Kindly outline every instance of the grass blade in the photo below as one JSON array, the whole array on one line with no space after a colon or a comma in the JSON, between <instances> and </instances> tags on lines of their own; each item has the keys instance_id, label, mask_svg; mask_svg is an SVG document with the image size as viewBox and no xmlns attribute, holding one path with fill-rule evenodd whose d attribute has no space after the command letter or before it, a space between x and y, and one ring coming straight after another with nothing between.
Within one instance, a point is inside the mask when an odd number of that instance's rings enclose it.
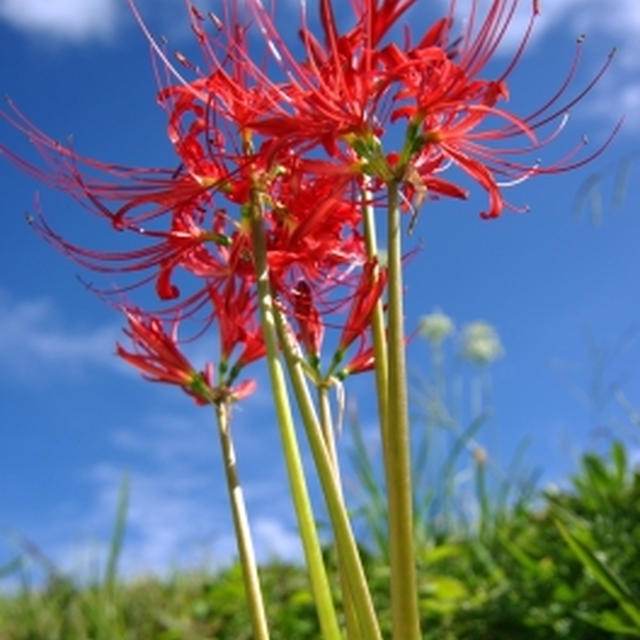
<instances>
[{"instance_id":1,"label":"grass blade","mask_svg":"<svg viewBox=\"0 0 640 640\"><path fill-rule=\"evenodd\" d=\"M125 532L130 491L130 482L128 474L125 474L121 483L119 492L114 525L109 547L109 552L106 565L104 581L104 586L107 591L112 592L115 586L117 575L117 567L122 548L123 541Z\"/></svg>"},{"instance_id":2,"label":"grass blade","mask_svg":"<svg viewBox=\"0 0 640 640\"><path fill-rule=\"evenodd\" d=\"M640 610L636 605L632 594L627 585L602 561L596 555L587 545L565 527L561 521L554 519L554 523L565 541L575 554L583 565L606 591L617 601L637 627L640 628Z\"/></svg>"}]
</instances>

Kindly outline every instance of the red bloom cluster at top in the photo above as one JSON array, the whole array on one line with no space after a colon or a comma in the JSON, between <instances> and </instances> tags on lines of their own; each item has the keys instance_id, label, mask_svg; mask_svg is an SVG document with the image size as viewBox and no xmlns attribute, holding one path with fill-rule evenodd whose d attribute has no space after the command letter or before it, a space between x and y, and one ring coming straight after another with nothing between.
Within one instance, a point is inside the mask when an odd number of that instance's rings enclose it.
<instances>
[{"instance_id":1,"label":"red bloom cluster at top","mask_svg":"<svg viewBox=\"0 0 640 640\"><path fill-rule=\"evenodd\" d=\"M319 34L309 26L306 1L302 0L298 47L285 41L262 0L220 0L221 12L204 15L188 0L189 17L205 64L197 65L178 52L172 56L151 37L132 0L128 0L161 63L166 76L157 98L168 115L168 134L178 157L178 168L135 168L99 162L55 141L30 122L11 102L2 117L26 135L44 162L35 164L1 146L0 151L38 180L70 194L91 211L108 220L116 231L138 235L142 246L124 251L100 251L80 247L58 234L40 214L33 224L49 243L85 267L105 273L143 273L119 292L152 282L164 308L152 313L124 304L133 353L119 346L117 352L151 379L177 384L201 402L215 402L221 394L239 399L251 391L251 382L235 385L242 368L263 356L265 350L257 314L256 274L253 242L247 219L251 200L257 192L267 237L267 258L272 295L288 318L312 366L320 370L325 329L334 325L342 329L329 361L333 373L341 376L373 367L368 324L373 309L385 290L385 268L367 253L362 230L363 208L383 203L388 185L398 184L406 209L415 209L428 197L466 198L467 190L444 175L455 165L487 191L489 203L482 217L499 217L506 204L501 188L538 174L569 170L589 161L592 156L578 156L583 144L547 168L521 160L555 138L564 127L569 109L597 82L610 60L583 91L565 99L580 53L581 41L570 73L555 95L523 118L500 106L508 96L507 80L523 53L539 10L537 0L530 1L530 20L516 53L498 78L486 79L481 75L505 36L518 6L518 0L492 0L482 13L477 0L471 0L465 26L457 29L455 0L442 18L417 34L406 25L401 45L392 36L419 0L351 0L352 26L342 33L331 0L319 0ZM174 323L185 317L202 318L205 329L215 323L219 337L219 379L216 387L210 367L198 374L181 353ZM390 148L390 127L404 132L397 147ZM341 362L354 342L360 345L348 365ZM263 39L264 55L256 55L255 32Z\"/></svg>"}]
</instances>

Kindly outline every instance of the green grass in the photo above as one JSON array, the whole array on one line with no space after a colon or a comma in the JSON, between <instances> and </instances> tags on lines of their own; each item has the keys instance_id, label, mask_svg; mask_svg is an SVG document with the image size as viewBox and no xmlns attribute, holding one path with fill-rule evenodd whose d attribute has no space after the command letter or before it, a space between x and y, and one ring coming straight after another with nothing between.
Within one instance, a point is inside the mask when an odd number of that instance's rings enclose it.
<instances>
[{"instance_id":1,"label":"green grass","mask_svg":"<svg viewBox=\"0 0 640 640\"><path fill-rule=\"evenodd\" d=\"M570 489L545 496L535 508L518 503L507 508L489 509L485 528L455 528L435 537L423 535L419 553L420 609L427 638L447 640L497 640L566 638L570 640L591 640L640 636L640 473L629 468L623 446L615 444L609 456L586 455ZM250 640L250 623L244 602L242 576L237 565L215 575L204 573L176 573L167 579L142 579L129 582L118 581L115 571L122 530L126 490L124 486L105 577L91 586L81 586L55 573L44 588L28 588L0 597L0 640ZM273 640L311 640L320 636L306 576L299 567L273 563L261 568ZM382 613L383 629L388 634L388 568L383 555L363 550L377 608ZM20 573L20 558L3 569L5 576Z\"/></svg>"},{"instance_id":2,"label":"green grass","mask_svg":"<svg viewBox=\"0 0 640 640\"><path fill-rule=\"evenodd\" d=\"M493 415L489 362L467 362L451 349L458 343L449 322L446 335L427 333L432 355L427 375L415 376L413 388L413 423L415 510L420 611L425 638L436 640L595 640L640 637L640 470L631 468L624 446L615 442L607 455L585 454L577 474L559 491L543 494L536 490L536 478L523 463L524 443L504 473L477 439ZM0 596L0 640L251 640L240 567L236 565L218 573L176 572L169 577L122 581L120 577L128 498L128 480L123 480L110 545L101 573L88 586L60 573L40 550L24 540L22 552L0 570L0 579L17 579L22 588ZM351 496L364 564L385 639L390 636L388 584L389 578L385 493L381 480L381 465L353 417L351 424L351 467L358 493ZM307 577L300 567L274 562L260 568L272 640L315 640L321 637ZM27 565L36 563L48 577L43 587L31 587ZM342 611L332 548L325 550L338 609ZM443 314L431 314L424 327L442 328ZM635 410L629 412L630 421L637 426Z\"/></svg>"}]
</instances>

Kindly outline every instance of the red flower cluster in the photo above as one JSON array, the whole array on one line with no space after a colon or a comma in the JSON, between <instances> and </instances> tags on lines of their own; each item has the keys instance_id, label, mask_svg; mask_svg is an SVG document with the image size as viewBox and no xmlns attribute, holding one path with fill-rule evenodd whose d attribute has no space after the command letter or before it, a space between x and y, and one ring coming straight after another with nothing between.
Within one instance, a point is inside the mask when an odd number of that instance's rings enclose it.
<instances>
[{"instance_id":1,"label":"red flower cluster","mask_svg":"<svg viewBox=\"0 0 640 640\"><path fill-rule=\"evenodd\" d=\"M246 396L251 384L231 387L242 369L265 353L258 321L253 242L246 219L252 196L257 191L267 235L267 258L273 297L288 316L313 367L320 370L325 329L337 325L341 330L329 369L342 375L373 367L368 324L373 309L385 288L385 273L366 252L361 230L365 185L379 205L389 184L399 184L406 206L417 207L427 196L466 198L465 188L443 176L451 165L456 165L487 191L490 205L482 217L498 217L506 204L500 188L536 174L564 171L590 160L573 158L579 148L548 168L518 160L554 139L563 127L568 110L590 89L607 67L576 98L563 99L574 71L551 99L525 117L517 117L499 105L508 97L507 80L522 54L538 12L537 1L531 3L530 22L514 58L499 78L483 79L482 72L500 44L516 11L518 0L492 0L481 17L478 0L471 0L467 25L456 31L453 0L446 15L417 36L407 26L401 46L390 39L403 17L420 3L415 0L352 0L353 27L341 33L331 0L318 0L320 33L314 35L306 14L306 2L301 2L301 56L280 36L271 11L259 0L222 0L222 15L204 15L187 0L190 18L205 64L197 66L180 53L175 55L180 71L166 50L151 38L132 0L128 1L168 74L158 97L168 116L168 134L178 158L178 168L133 168L99 162L53 140L29 121L11 102L3 118L26 135L45 163L36 165L0 147L18 166L45 184L65 191L120 232L135 234L144 245L123 251L100 251L78 246L56 233L40 214L34 224L47 241L85 267L105 273L143 273L119 292L152 282L164 308L152 314L125 308L135 354L118 347L118 353L152 379L177 384L201 401L210 402L224 389L234 398ZM215 388L210 370L198 374L181 354L175 332L167 335L162 324L178 317L204 318L204 329L215 323L219 336L219 385ZM404 136L395 148L389 148L389 126L404 122ZM356 341L360 346L349 365L339 364ZM260 33L266 55L256 55L254 30ZM537 133L552 122L558 122L542 140Z\"/></svg>"},{"instance_id":2,"label":"red flower cluster","mask_svg":"<svg viewBox=\"0 0 640 640\"><path fill-rule=\"evenodd\" d=\"M167 334L160 320L142 312L131 309L125 312L129 326L123 332L131 339L134 349L132 353L117 343L117 354L142 372L145 378L154 382L162 382L177 385L194 397L198 404L215 403L227 397L233 400L239 400L251 394L255 388L255 381L247 380L233 387L227 384L221 387L215 387L213 365L209 362L201 373L196 371L177 346L177 322L173 325L171 333Z\"/></svg>"}]
</instances>

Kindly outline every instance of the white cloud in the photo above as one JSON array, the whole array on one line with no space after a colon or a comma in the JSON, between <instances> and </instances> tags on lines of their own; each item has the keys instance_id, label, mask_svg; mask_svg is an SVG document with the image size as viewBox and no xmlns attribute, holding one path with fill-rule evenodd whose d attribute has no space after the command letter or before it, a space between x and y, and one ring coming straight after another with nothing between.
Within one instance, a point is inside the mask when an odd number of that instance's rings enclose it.
<instances>
[{"instance_id":1,"label":"white cloud","mask_svg":"<svg viewBox=\"0 0 640 640\"><path fill-rule=\"evenodd\" d=\"M254 527L254 537L256 542L257 556L262 561L275 558L290 562L300 562L302 558L302 549L300 539L296 532L291 527L287 527L281 520L263 516L256 519Z\"/></svg>"},{"instance_id":2,"label":"white cloud","mask_svg":"<svg viewBox=\"0 0 640 640\"><path fill-rule=\"evenodd\" d=\"M130 469L130 494L125 543L120 561L121 575L129 577L147 573L164 574L174 568L206 567L213 569L229 564L237 554L217 438L210 413L194 411L192 415L156 414L134 428L122 427L114 431L112 442L124 455L97 464L81 475L81 481L90 484L91 507L59 506L59 515L48 520L55 523L38 533L38 538L57 566L80 579L95 577L97 567L104 567L119 491L126 469ZM277 558L294 562L302 561L302 552L294 525L284 477L279 478L276 464L267 469L268 478L254 477L243 485L257 558L262 562ZM250 469L253 461L264 456L264 445L257 454L236 436L240 472Z\"/></svg>"},{"instance_id":3,"label":"white cloud","mask_svg":"<svg viewBox=\"0 0 640 640\"><path fill-rule=\"evenodd\" d=\"M606 127L610 129L612 121L616 121L624 114L627 120L626 128L640 130L640 110L638 104L640 89L640 57L637 52L640 39L640 2L636 0L540 0L541 12L536 21L530 43L532 49L545 44L549 35L563 32L572 39L584 33L587 38L583 68L593 75L605 61L606 57L589 55L589 51L602 50L601 46L595 47L591 43L606 44L609 49L618 48L618 54L613 64L593 92L585 113L596 116L601 121L605 117ZM532 0L524 0L519 3L518 9L503 42L501 52L510 56L520 43L531 15ZM469 10L470 2L458 2L458 16L463 24ZM482 9L486 9L492 0L483 0L480 4L480 16L484 15ZM440 0L443 7L448 6L450 0Z\"/></svg>"},{"instance_id":4,"label":"white cloud","mask_svg":"<svg viewBox=\"0 0 640 640\"><path fill-rule=\"evenodd\" d=\"M217 444L213 413L194 405L186 415L176 415L164 413L149 416L143 424L134 428L124 427L114 430L110 439L117 449L129 455L136 456L142 455L158 467L185 468L192 468L194 463L203 460L212 460L217 449Z\"/></svg>"},{"instance_id":5,"label":"white cloud","mask_svg":"<svg viewBox=\"0 0 640 640\"><path fill-rule=\"evenodd\" d=\"M129 371L114 354L116 340L121 333L116 325L104 325L82 330L62 326L59 320L59 314L52 301L47 299L15 300L0 290L0 361L11 365L10 370L13 375L30 377L36 371L41 378L48 372L59 377L61 372L68 373L77 373L89 365L124 371Z\"/></svg>"},{"instance_id":6,"label":"white cloud","mask_svg":"<svg viewBox=\"0 0 640 640\"><path fill-rule=\"evenodd\" d=\"M73 42L80 42L96 37L103 39L111 34L115 26L120 3L116 0L0 0L0 17L17 29L53 40L65 40Z\"/></svg>"},{"instance_id":7,"label":"white cloud","mask_svg":"<svg viewBox=\"0 0 640 640\"><path fill-rule=\"evenodd\" d=\"M576 36L583 32L604 31L627 38L637 36L640 25L640 3L634 0L546 0L541 0L540 4L541 12L536 19L533 35L533 39L539 39L549 31L558 28L573 31ZM518 45L531 15L532 7L532 0L521 0L506 36L506 43L514 46ZM469 11L470 2L458 2L457 7L458 18L463 22ZM483 18L489 5L494 0L483 0L479 5L478 16ZM449 0L441 0L444 7L449 6Z\"/></svg>"},{"instance_id":8,"label":"white cloud","mask_svg":"<svg viewBox=\"0 0 640 640\"><path fill-rule=\"evenodd\" d=\"M640 39L640 3L636 0L618 0L614 2L607 0L574 0L575 11L564 13L570 24L574 24L587 34L588 38L603 40L618 48L618 54L613 64L595 91L590 112L600 118L618 119L623 114L626 119L626 131L640 131L640 58L638 54L638 43Z\"/></svg>"},{"instance_id":9,"label":"white cloud","mask_svg":"<svg viewBox=\"0 0 640 640\"><path fill-rule=\"evenodd\" d=\"M640 130L640 56L638 56L638 43L640 39L640 2L635 0L564 0L544 2L541 26L542 35L552 28L562 25L574 35L584 33L587 37L587 48L593 42L604 42L612 48L617 48L617 56L612 65L595 90L590 106L589 112L601 119L617 120L621 115L625 115L627 130L631 129ZM604 63L604 59L590 62L596 67Z\"/></svg>"},{"instance_id":10,"label":"white cloud","mask_svg":"<svg viewBox=\"0 0 640 640\"><path fill-rule=\"evenodd\" d=\"M585 34L589 40L603 37L611 46L619 49L619 62L623 67L640 68L640 59L637 54L637 43L640 36L640 4L635 0L573 0L563 0L563 2L544 2L536 34L538 38L551 29L563 28L571 31L574 36Z\"/></svg>"},{"instance_id":11,"label":"white cloud","mask_svg":"<svg viewBox=\"0 0 640 640\"><path fill-rule=\"evenodd\" d=\"M636 83L629 82L628 84L624 83L620 86L615 88L615 101L612 100L610 95L599 94L592 106L591 111L595 116L602 117L612 116L612 109L616 109L615 114L619 116L621 114L625 116L625 128L628 130L640 131L640 82Z\"/></svg>"},{"instance_id":12,"label":"white cloud","mask_svg":"<svg viewBox=\"0 0 640 640\"><path fill-rule=\"evenodd\" d=\"M42 46L54 44L70 44L75 45L94 44L96 40L107 42L115 41L115 34L121 36L123 28L135 27L135 19L125 0L0 0L0 19L19 31L29 35L38 36L37 45ZM184 3L179 0L135 0L143 19L153 33L161 34L173 42L193 37ZM138 32L137 37L144 38L142 34Z\"/></svg>"}]
</instances>

